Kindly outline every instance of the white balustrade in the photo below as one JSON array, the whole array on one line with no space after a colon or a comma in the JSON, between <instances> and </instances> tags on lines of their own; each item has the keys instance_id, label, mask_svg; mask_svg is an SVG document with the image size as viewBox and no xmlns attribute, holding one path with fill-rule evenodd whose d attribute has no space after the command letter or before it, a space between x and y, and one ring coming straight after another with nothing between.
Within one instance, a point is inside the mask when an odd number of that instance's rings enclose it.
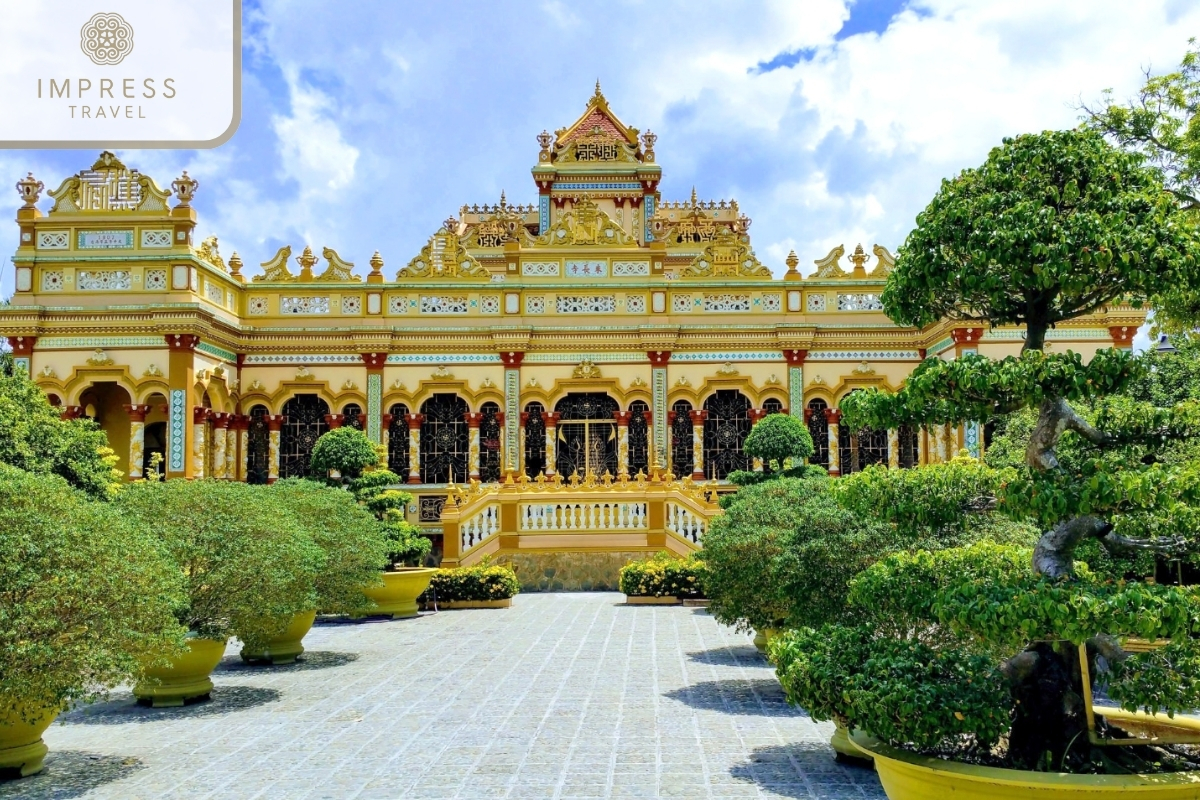
<instances>
[{"instance_id":1,"label":"white balustrade","mask_svg":"<svg viewBox=\"0 0 1200 800\"><path fill-rule=\"evenodd\" d=\"M706 530L707 525L706 520L685 506L669 501L666 505L666 527L670 531L692 543L699 544Z\"/></svg>"},{"instance_id":2,"label":"white balustrade","mask_svg":"<svg viewBox=\"0 0 1200 800\"><path fill-rule=\"evenodd\" d=\"M499 506L489 503L472 516L460 522L461 548L464 553L499 532Z\"/></svg>"},{"instance_id":3,"label":"white balustrade","mask_svg":"<svg viewBox=\"0 0 1200 800\"><path fill-rule=\"evenodd\" d=\"M644 530L648 528L647 504L643 501L609 502L587 501L565 501L556 503L537 503L521 504L519 511L519 526L521 531L609 531Z\"/></svg>"}]
</instances>

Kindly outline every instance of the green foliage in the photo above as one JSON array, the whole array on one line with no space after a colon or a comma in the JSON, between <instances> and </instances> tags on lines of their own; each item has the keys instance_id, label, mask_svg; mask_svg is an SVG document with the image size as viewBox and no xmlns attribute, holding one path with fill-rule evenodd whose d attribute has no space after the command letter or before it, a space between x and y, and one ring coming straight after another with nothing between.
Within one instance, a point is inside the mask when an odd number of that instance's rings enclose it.
<instances>
[{"instance_id":1,"label":"green foliage","mask_svg":"<svg viewBox=\"0 0 1200 800\"><path fill-rule=\"evenodd\" d=\"M777 413L767 415L756 424L745 440L744 447L745 452L752 457L761 458L768 469L775 470L785 469L790 461L796 465L813 454L814 446L810 433L802 421L788 414Z\"/></svg>"},{"instance_id":2,"label":"green foliage","mask_svg":"<svg viewBox=\"0 0 1200 800\"><path fill-rule=\"evenodd\" d=\"M1163 648L1132 655L1109 665L1111 672L1106 681L1107 694L1125 709L1131 711L1144 709L1154 713L1165 712L1172 717L1177 710L1200 708L1200 648L1193 638L1175 640Z\"/></svg>"},{"instance_id":3,"label":"green foliage","mask_svg":"<svg viewBox=\"0 0 1200 800\"><path fill-rule=\"evenodd\" d=\"M707 573L706 563L695 553L683 560L663 551L649 559L630 562L620 569L619 589L628 596L644 596L690 598L704 598Z\"/></svg>"},{"instance_id":4,"label":"green foliage","mask_svg":"<svg viewBox=\"0 0 1200 800\"><path fill-rule=\"evenodd\" d=\"M1127 393L1132 399L1163 407L1190 400L1200 400L1200 336L1190 335L1179 335L1170 338L1175 351L1161 352L1153 348L1137 356L1143 367L1141 375L1128 386Z\"/></svg>"},{"instance_id":5,"label":"green foliage","mask_svg":"<svg viewBox=\"0 0 1200 800\"><path fill-rule=\"evenodd\" d=\"M915 639L874 638L868 628L832 626L816 630L809 628L788 632L770 643L769 652L789 701L805 708L816 720L837 719L871 732L875 736L894 745L931 749L961 742L961 737L969 737L982 747L990 747L1008 730L1013 701L1001 671L987 655L956 648L937 650Z\"/></svg>"},{"instance_id":6,"label":"green foliage","mask_svg":"<svg viewBox=\"0 0 1200 800\"><path fill-rule=\"evenodd\" d=\"M345 426L328 431L318 438L313 448L310 463L310 471L315 475L324 475L335 469L345 478L356 476L364 469L374 465L380 460L374 444L364 432L352 427Z\"/></svg>"},{"instance_id":7,"label":"green foliage","mask_svg":"<svg viewBox=\"0 0 1200 800\"><path fill-rule=\"evenodd\" d=\"M390 567L403 566L417 566L432 550L432 542L418 527L401 519L392 519L384 525L389 563Z\"/></svg>"},{"instance_id":8,"label":"green foliage","mask_svg":"<svg viewBox=\"0 0 1200 800\"><path fill-rule=\"evenodd\" d=\"M780 477L799 479L818 478L827 477L828 473L822 466L810 464L796 464L781 471L771 472L757 472L745 470L736 470L730 473L727 478L731 483L740 487L751 486ZM722 496L721 502L727 504L736 500L737 492Z\"/></svg>"},{"instance_id":9,"label":"green foliage","mask_svg":"<svg viewBox=\"0 0 1200 800\"><path fill-rule=\"evenodd\" d=\"M358 500L362 501L386 487L405 483L399 476L388 470L373 470L353 479L348 486Z\"/></svg>"},{"instance_id":10,"label":"green foliage","mask_svg":"<svg viewBox=\"0 0 1200 800\"><path fill-rule=\"evenodd\" d=\"M438 602L459 601L483 601L507 599L516 595L520 589L520 584L515 572L507 566L494 565L485 561L473 566L454 569L439 569L432 577L428 594L435 593Z\"/></svg>"},{"instance_id":11,"label":"green foliage","mask_svg":"<svg viewBox=\"0 0 1200 800\"><path fill-rule=\"evenodd\" d=\"M1021 135L992 150L984 164L943 182L898 253L897 261L881 299L890 318L903 325L925 326L944 318L987 320L992 324L1026 324L1029 347L1040 348L1047 327L1096 310L1123 297L1135 302L1161 300L1165 289L1200 286L1200 271L1195 260L1198 233L1165 190L1159 172L1142 164L1141 156L1114 148L1096 131L1074 130Z\"/></svg>"},{"instance_id":12,"label":"green foliage","mask_svg":"<svg viewBox=\"0 0 1200 800\"><path fill-rule=\"evenodd\" d=\"M378 581L378 572L388 563L388 540L383 526L346 491L301 479L286 479L271 485L270 490L296 523L323 551L324 558L317 572L314 584L318 612L328 614L352 614L370 609L371 601L362 593L362 588Z\"/></svg>"},{"instance_id":13,"label":"green foliage","mask_svg":"<svg viewBox=\"0 0 1200 800\"><path fill-rule=\"evenodd\" d=\"M279 633L293 614L314 609L318 603L315 582L326 556L294 516L274 488L224 481L183 479L132 484L120 491L115 505L157 533L168 559L185 578L185 595L175 608L176 618L198 636L221 639L233 634L250 647L262 646L268 638Z\"/></svg>"},{"instance_id":14,"label":"green foliage","mask_svg":"<svg viewBox=\"0 0 1200 800\"><path fill-rule=\"evenodd\" d=\"M350 487L355 497L362 504L383 523L389 566L417 566L432 550L432 541L421 532L420 528L406 521L404 511L414 498L408 492L386 488L400 482L399 477L390 471L382 470L367 473L351 482Z\"/></svg>"},{"instance_id":15,"label":"green foliage","mask_svg":"<svg viewBox=\"0 0 1200 800\"><path fill-rule=\"evenodd\" d=\"M403 519L402 513L412 500L412 495L407 492L391 489L385 489L372 494L364 492L361 499L367 510L382 520L398 516Z\"/></svg>"},{"instance_id":16,"label":"green foliage","mask_svg":"<svg viewBox=\"0 0 1200 800\"><path fill-rule=\"evenodd\" d=\"M41 708L60 708L69 701L94 699L106 689L139 676L142 662L181 651L185 629L178 625L170 612L180 601L183 580L160 552L152 528L137 523L111 504L92 501L57 477L30 473L0 464L0 720L12 714L19 703Z\"/></svg>"},{"instance_id":17,"label":"green foliage","mask_svg":"<svg viewBox=\"0 0 1200 800\"><path fill-rule=\"evenodd\" d=\"M59 410L50 405L44 394L29 378L24 370L15 369L11 354L5 354L0 357L0 462L37 474L52 474L63 478L72 486L96 498L108 498L120 483L122 474L114 468L118 460L108 445L106 435L90 420L61 420Z\"/></svg>"}]
</instances>

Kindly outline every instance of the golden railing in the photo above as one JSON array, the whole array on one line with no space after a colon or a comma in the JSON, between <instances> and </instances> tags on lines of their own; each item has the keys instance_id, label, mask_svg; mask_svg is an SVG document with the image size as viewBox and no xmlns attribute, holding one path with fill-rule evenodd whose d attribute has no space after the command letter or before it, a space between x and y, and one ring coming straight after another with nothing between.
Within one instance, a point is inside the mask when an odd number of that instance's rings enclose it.
<instances>
[{"instance_id":1,"label":"golden railing","mask_svg":"<svg viewBox=\"0 0 1200 800\"><path fill-rule=\"evenodd\" d=\"M475 481L467 487L451 486L441 516L444 566L470 565L489 555L520 552L567 550L671 551L683 555L699 549L711 520L720 513L716 483L702 484L653 471L651 476L622 477L614 479L611 475L563 478L518 479L484 486Z\"/></svg>"}]
</instances>

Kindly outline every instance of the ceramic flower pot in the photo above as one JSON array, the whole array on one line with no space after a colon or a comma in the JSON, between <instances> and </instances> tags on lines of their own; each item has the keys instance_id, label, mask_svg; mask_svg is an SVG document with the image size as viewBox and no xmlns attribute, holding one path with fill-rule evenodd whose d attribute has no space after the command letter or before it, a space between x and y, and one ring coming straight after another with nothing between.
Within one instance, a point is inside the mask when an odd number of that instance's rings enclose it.
<instances>
[{"instance_id":1,"label":"ceramic flower pot","mask_svg":"<svg viewBox=\"0 0 1200 800\"><path fill-rule=\"evenodd\" d=\"M370 613L391 615L393 619L409 618L418 616L417 597L425 591L437 570L433 568L400 568L395 571L382 573L383 585L363 588L364 594L376 603L376 609Z\"/></svg>"},{"instance_id":2,"label":"ceramic flower pot","mask_svg":"<svg viewBox=\"0 0 1200 800\"><path fill-rule=\"evenodd\" d=\"M860 731L850 734L854 746L873 756L876 770L889 800L944 800L948 797L961 797L976 800L1075 800L1134 797L1144 800L1193 800L1200 797L1200 771L1144 775L1083 775L1035 772L977 766L913 754L893 748ZM1200 720L1177 717L1172 720L1162 717L1104 709L1104 715L1111 722L1132 732L1135 728L1140 732L1185 730L1194 735L1200 732Z\"/></svg>"},{"instance_id":3,"label":"ceramic flower pot","mask_svg":"<svg viewBox=\"0 0 1200 800\"><path fill-rule=\"evenodd\" d=\"M779 634L779 630L774 628L763 628L765 629L755 631L755 636L753 640L754 645L758 651L765 654L767 651L767 646L771 640Z\"/></svg>"},{"instance_id":4,"label":"ceramic flower pot","mask_svg":"<svg viewBox=\"0 0 1200 800\"><path fill-rule=\"evenodd\" d=\"M59 709L32 708L27 706L18 708L15 713L0 719L0 770L15 770L23 777L35 774L42 770L44 758L48 750L41 737L59 713Z\"/></svg>"},{"instance_id":5,"label":"ceramic flower pot","mask_svg":"<svg viewBox=\"0 0 1200 800\"><path fill-rule=\"evenodd\" d=\"M208 697L214 685L209 677L223 656L225 648L225 640L190 638L187 641L188 651L171 661L170 666L146 668L145 676L151 680L144 680L135 686L133 692L139 702L156 707L183 706L187 701Z\"/></svg>"},{"instance_id":6,"label":"ceramic flower pot","mask_svg":"<svg viewBox=\"0 0 1200 800\"><path fill-rule=\"evenodd\" d=\"M269 663L275 665L294 663L298 656L304 652L302 641L314 624L316 614L314 610L295 614L284 631L271 639L262 647L254 649L243 647L239 654L244 661L252 663Z\"/></svg>"}]
</instances>

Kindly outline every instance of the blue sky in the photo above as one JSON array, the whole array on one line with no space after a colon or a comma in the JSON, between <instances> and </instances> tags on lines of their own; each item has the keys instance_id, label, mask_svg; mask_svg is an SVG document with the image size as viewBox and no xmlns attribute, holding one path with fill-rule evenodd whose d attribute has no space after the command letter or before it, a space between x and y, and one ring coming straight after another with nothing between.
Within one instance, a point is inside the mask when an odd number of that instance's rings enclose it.
<instances>
[{"instance_id":1,"label":"blue sky","mask_svg":"<svg viewBox=\"0 0 1200 800\"><path fill-rule=\"evenodd\" d=\"M1076 124L1075 102L1111 87L1124 96L1138 87L1142 67L1165 70L1178 63L1189 37L1200 33L1200 4L1186 0L1006 0L999 2L936 0L784 0L742 3L653 0L585 4L561 1L402 3L384 0L246 0L243 120L231 143L212 151L124 151L120 156L165 186L185 168L202 183L197 198L201 234L218 234L225 256L236 248L252 272L282 244L334 248L365 271L370 253L380 249L392 274L416 254L439 223L465 203L532 201L537 132L568 125L581 113L598 77L614 109L628 125L655 130L664 198L735 198L754 221L750 234L761 259L779 273L790 248L808 265L838 244L880 243L895 251L942 179L978 162L1005 135ZM51 188L95 159L91 151L0 151L0 174L10 186L30 169ZM16 249L15 225L0 226L0 248ZM13 267L7 262L0 274L0 293L11 292Z\"/></svg>"}]
</instances>

